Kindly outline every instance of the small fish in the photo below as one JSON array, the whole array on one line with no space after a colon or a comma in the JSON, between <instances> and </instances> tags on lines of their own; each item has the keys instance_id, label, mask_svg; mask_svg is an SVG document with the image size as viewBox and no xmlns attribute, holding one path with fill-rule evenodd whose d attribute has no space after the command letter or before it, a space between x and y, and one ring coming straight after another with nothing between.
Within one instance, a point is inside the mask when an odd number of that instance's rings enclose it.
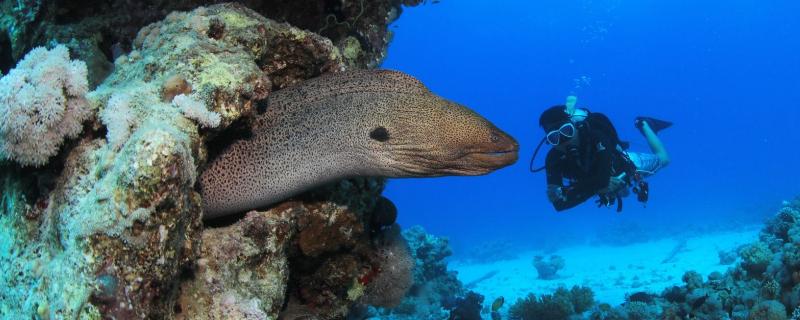
<instances>
[{"instance_id":1,"label":"small fish","mask_svg":"<svg viewBox=\"0 0 800 320\"><path fill-rule=\"evenodd\" d=\"M504 298L505 297L501 296L494 300L494 301L492 304L492 311L495 312L497 311L503 306L504 302Z\"/></svg>"}]
</instances>

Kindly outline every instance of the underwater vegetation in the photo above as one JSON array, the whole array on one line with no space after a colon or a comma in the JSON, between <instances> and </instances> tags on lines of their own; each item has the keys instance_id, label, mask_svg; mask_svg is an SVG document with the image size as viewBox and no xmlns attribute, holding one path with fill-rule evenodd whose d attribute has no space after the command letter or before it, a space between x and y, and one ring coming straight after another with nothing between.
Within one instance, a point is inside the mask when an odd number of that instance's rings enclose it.
<instances>
[{"instance_id":1,"label":"underwater vegetation","mask_svg":"<svg viewBox=\"0 0 800 320\"><path fill-rule=\"evenodd\" d=\"M570 289L560 287L552 294L545 294L538 296L530 293L525 299L520 299L512 305L509 311L509 317L513 320L548 320L567 319L573 315L580 315L591 307L594 303L594 294L590 288L574 286Z\"/></svg>"}]
</instances>

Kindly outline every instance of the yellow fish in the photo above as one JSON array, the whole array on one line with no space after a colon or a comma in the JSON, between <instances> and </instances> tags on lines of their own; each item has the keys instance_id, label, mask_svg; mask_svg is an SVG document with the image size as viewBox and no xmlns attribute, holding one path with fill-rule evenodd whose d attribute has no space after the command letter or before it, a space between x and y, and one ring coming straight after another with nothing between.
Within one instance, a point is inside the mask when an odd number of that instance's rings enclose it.
<instances>
[{"instance_id":1,"label":"yellow fish","mask_svg":"<svg viewBox=\"0 0 800 320\"><path fill-rule=\"evenodd\" d=\"M504 302L504 297L501 296L494 300L494 301L492 304L492 311L495 312L497 311L503 306Z\"/></svg>"}]
</instances>

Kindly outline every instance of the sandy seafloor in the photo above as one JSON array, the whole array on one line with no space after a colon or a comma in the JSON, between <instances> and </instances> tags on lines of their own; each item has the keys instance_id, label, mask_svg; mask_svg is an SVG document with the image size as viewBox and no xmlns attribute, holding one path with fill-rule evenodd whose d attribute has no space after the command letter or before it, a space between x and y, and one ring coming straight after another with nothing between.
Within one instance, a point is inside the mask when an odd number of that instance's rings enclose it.
<instances>
[{"instance_id":1,"label":"sandy seafloor","mask_svg":"<svg viewBox=\"0 0 800 320\"><path fill-rule=\"evenodd\" d=\"M666 238L659 240L620 246L590 246L586 245L567 247L551 252L532 251L520 253L516 259L497 261L492 263L472 264L454 261L449 264L449 269L457 271L459 279L466 285L490 274L494 275L471 285L469 289L485 296L484 306L490 305L498 296L504 296L506 303L500 311L505 314L513 303L529 294L550 294L560 286L582 285L592 287L597 303L622 304L626 294L642 291L657 293L670 286L683 284L681 278L686 271L693 270L701 274L705 278L714 271L724 272L736 264L720 265L718 255L718 250L732 250L743 244L757 241L761 226L756 225L751 228L699 235L682 239ZM534 256L539 255L547 257L554 254L565 258L565 267L557 272L558 278L551 280L540 280L533 265ZM683 240L686 244L673 256L672 253ZM668 263L661 262L672 256Z\"/></svg>"}]
</instances>

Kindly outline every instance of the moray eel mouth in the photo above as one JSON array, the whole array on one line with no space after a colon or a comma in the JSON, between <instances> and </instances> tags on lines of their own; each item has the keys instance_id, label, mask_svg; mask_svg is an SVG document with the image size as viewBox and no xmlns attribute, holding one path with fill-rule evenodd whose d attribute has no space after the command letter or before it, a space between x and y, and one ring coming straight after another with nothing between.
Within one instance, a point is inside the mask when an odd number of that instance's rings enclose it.
<instances>
[{"instance_id":1,"label":"moray eel mouth","mask_svg":"<svg viewBox=\"0 0 800 320\"><path fill-rule=\"evenodd\" d=\"M519 144L510 136L501 132L493 134L491 140L461 147L454 146L444 153L435 151L427 152L416 152L410 157L398 163L399 170L405 173L401 176L425 176L432 177L436 176L455 175L467 176L484 175L515 163L518 159ZM434 147L429 150L436 150Z\"/></svg>"},{"instance_id":2,"label":"moray eel mouth","mask_svg":"<svg viewBox=\"0 0 800 320\"><path fill-rule=\"evenodd\" d=\"M462 151L453 161L449 161L449 165L444 168L446 174L469 175L483 175L515 163L518 159L518 151L519 147L516 141L508 135L501 134L499 140L488 144L478 145Z\"/></svg>"}]
</instances>

